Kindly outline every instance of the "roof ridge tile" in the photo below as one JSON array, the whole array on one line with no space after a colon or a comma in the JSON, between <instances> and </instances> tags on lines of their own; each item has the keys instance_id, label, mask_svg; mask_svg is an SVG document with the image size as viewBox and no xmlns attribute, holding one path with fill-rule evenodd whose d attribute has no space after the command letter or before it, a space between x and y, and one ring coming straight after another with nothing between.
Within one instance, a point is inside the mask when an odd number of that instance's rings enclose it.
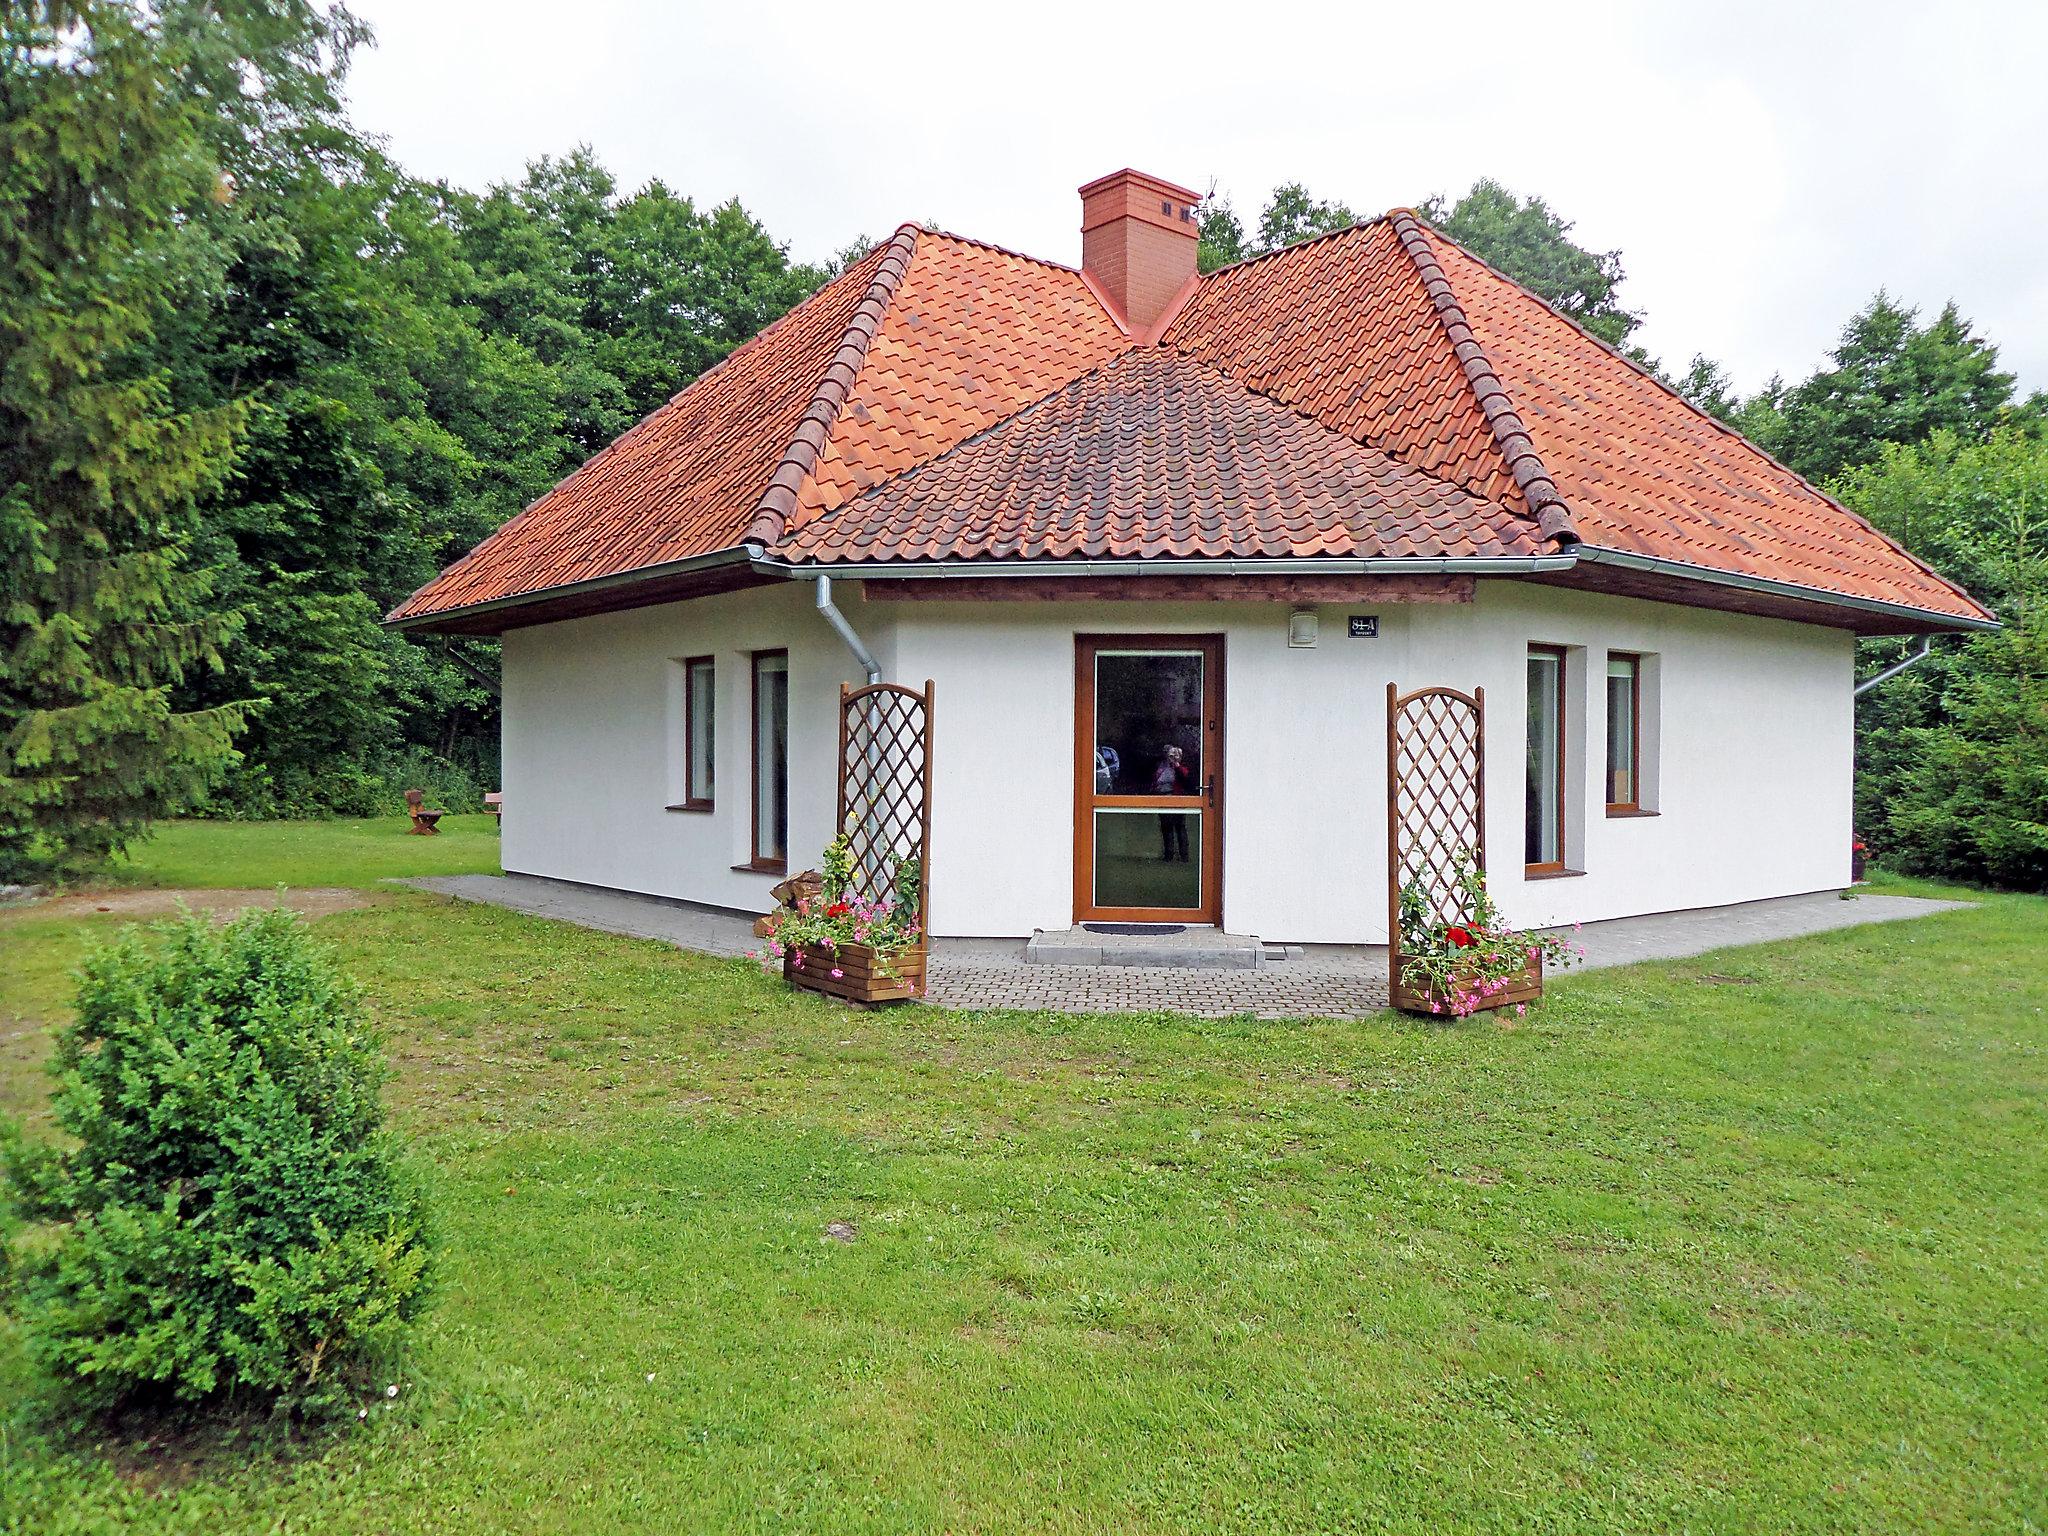
<instances>
[{"instance_id":1,"label":"roof ridge tile","mask_svg":"<svg viewBox=\"0 0 2048 1536\"><path fill-rule=\"evenodd\" d=\"M1580 542L1570 511L1544 465L1493 364L1481 346L1428 241L1424 226L1411 210L1397 208L1388 215L1401 246L1413 262L1512 476L1524 495L1544 537L1562 546Z\"/></svg>"},{"instance_id":2,"label":"roof ridge tile","mask_svg":"<svg viewBox=\"0 0 2048 1536\"><path fill-rule=\"evenodd\" d=\"M892 237L867 292L853 313L839 348L825 370L814 395L756 507L741 542L766 546L780 538L797 503L804 479L812 472L866 357L869 346L915 253L920 233L918 226L905 224Z\"/></svg>"}]
</instances>

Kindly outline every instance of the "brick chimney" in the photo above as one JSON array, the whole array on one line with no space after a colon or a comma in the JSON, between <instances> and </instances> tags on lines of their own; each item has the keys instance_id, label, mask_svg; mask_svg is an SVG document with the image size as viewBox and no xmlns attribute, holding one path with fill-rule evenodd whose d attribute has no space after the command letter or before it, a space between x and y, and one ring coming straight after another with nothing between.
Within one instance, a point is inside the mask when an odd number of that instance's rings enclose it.
<instances>
[{"instance_id":1,"label":"brick chimney","mask_svg":"<svg viewBox=\"0 0 2048 1536\"><path fill-rule=\"evenodd\" d=\"M1132 328L1141 331L1152 325L1196 270L1199 229L1196 192L1130 169L1122 169L1082 186L1083 269L1122 311Z\"/></svg>"}]
</instances>

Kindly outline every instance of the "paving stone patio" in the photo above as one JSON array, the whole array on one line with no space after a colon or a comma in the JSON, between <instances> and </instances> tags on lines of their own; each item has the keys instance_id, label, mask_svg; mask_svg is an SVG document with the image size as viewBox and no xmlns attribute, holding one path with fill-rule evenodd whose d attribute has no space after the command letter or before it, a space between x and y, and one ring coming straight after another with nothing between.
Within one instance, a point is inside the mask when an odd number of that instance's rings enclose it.
<instances>
[{"instance_id":1,"label":"paving stone patio","mask_svg":"<svg viewBox=\"0 0 2048 1536\"><path fill-rule=\"evenodd\" d=\"M944 939L936 940L928 968L930 1005L963 1009L1010 1008L1063 1012L1171 1012L1202 1017L1361 1018L1387 1007L1385 950L1379 946L1309 945L1255 969L1215 970L1124 965L1025 964L1023 939ZM1577 934L1590 968L1690 956L1728 947L1791 938L1843 927L1916 918L1966 904L1895 896L1816 894L1588 924ZM739 956L756 947L750 919L730 912L537 877L471 875L422 878L399 882L418 889L716 955Z\"/></svg>"}]
</instances>

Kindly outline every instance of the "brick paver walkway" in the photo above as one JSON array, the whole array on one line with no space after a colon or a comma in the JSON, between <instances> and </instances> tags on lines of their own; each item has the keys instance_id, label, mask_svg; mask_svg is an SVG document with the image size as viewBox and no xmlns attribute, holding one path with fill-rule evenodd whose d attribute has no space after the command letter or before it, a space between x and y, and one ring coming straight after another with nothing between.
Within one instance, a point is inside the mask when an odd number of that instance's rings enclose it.
<instances>
[{"instance_id":1,"label":"brick paver walkway","mask_svg":"<svg viewBox=\"0 0 2048 1536\"><path fill-rule=\"evenodd\" d=\"M1385 964L1340 968L1283 962L1258 969L1202 970L1185 968L957 963L942 959L943 943L928 965L928 1003L955 1008L1010 1008L1067 1012L1166 1012L1203 1017L1224 1017L1249 1014L1262 1018L1362 1018L1388 1007Z\"/></svg>"},{"instance_id":2,"label":"brick paver walkway","mask_svg":"<svg viewBox=\"0 0 2048 1536\"><path fill-rule=\"evenodd\" d=\"M931 1005L965 1009L1005 1008L1067 1012L1168 1012L1202 1017L1361 1018L1387 1006L1385 951L1369 946L1308 946L1302 957L1270 962L1257 969L1221 970L1155 967L1024 964L1022 940L937 940L928 967ZM1851 901L1820 893L1723 907L1587 924L1579 936L1590 968L1693 955L1724 947L1795 937L1841 927L1919 917L1961 904L1885 895L1862 895ZM748 919L732 913L528 876L454 876L403 881L416 888L714 954L739 955L757 946Z\"/></svg>"}]
</instances>

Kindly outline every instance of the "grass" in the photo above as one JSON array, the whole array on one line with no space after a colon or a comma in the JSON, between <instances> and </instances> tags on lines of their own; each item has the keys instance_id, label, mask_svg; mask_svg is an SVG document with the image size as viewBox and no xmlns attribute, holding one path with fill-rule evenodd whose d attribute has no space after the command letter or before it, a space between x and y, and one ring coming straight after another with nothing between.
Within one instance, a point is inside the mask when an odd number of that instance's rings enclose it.
<instances>
[{"instance_id":1,"label":"grass","mask_svg":"<svg viewBox=\"0 0 2048 1536\"><path fill-rule=\"evenodd\" d=\"M266 1437L167 1454L56 1427L14 1336L1 1335L0 1531L1327 1531L2028 1531L2048 1522L2048 902L1991 896L1972 911L1565 980L1521 1028L845 1011L730 963L406 893L318 923L371 991L398 1065L392 1105L429 1167L442 1226L443 1290L400 1396L345 1433L289 1449ZM97 925L0 916L6 1100L33 1112L41 1024L62 1014L62 972ZM360 869L361 850L311 851L330 829L303 829L302 864Z\"/></svg>"},{"instance_id":2,"label":"grass","mask_svg":"<svg viewBox=\"0 0 2048 1536\"><path fill-rule=\"evenodd\" d=\"M366 887L390 877L494 873L500 869L497 819L485 814L444 816L434 837L411 836L404 817L318 822L265 822L173 821L161 824L150 839L134 848L115 876L120 885L186 888L265 888L282 883L294 887Z\"/></svg>"}]
</instances>

